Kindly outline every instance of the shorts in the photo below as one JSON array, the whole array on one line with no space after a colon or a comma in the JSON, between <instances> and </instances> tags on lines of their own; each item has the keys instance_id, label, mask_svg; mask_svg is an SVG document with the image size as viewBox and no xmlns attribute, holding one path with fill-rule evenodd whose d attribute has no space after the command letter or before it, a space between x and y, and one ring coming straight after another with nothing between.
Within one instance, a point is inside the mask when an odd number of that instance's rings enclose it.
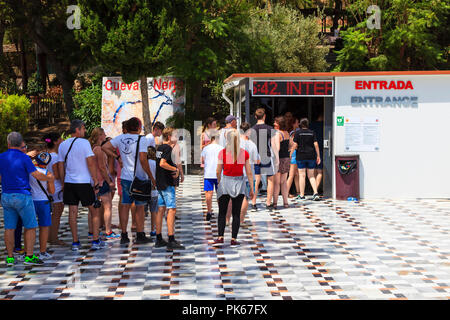
<instances>
[{"instance_id":1,"label":"shorts","mask_svg":"<svg viewBox=\"0 0 450 320\"><path fill-rule=\"evenodd\" d=\"M158 198L158 207L165 207L168 209L175 209L176 207L175 190L174 186L169 186L164 190L158 190L159 195Z\"/></svg>"},{"instance_id":2,"label":"shorts","mask_svg":"<svg viewBox=\"0 0 450 320\"><path fill-rule=\"evenodd\" d=\"M204 181L204 191L214 191L214 189L217 190L218 184L217 179L211 179L205 178Z\"/></svg>"},{"instance_id":3,"label":"shorts","mask_svg":"<svg viewBox=\"0 0 450 320\"><path fill-rule=\"evenodd\" d=\"M273 164L273 159L267 164L262 164L262 163L258 166L260 166L260 173L261 175L272 176L276 173L275 172Z\"/></svg>"},{"instance_id":4,"label":"shorts","mask_svg":"<svg viewBox=\"0 0 450 320\"><path fill-rule=\"evenodd\" d=\"M151 201L150 199L145 206L145 207L144 211L146 212L150 211L152 213L156 213L158 210L158 196L156 195L151 197Z\"/></svg>"},{"instance_id":5,"label":"shorts","mask_svg":"<svg viewBox=\"0 0 450 320\"><path fill-rule=\"evenodd\" d=\"M316 160L298 160L297 163L298 169L315 169L316 167Z\"/></svg>"},{"instance_id":6,"label":"shorts","mask_svg":"<svg viewBox=\"0 0 450 320\"><path fill-rule=\"evenodd\" d=\"M278 171L280 174L284 174L289 172L290 166L290 162L291 162L290 158L286 157L287 158L280 158L279 161L279 167Z\"/></svg>"},{"instance_id":7,"label":"shorts","mask_svg":"<svg viewBox=\"0 0 450 320\"><path fill-rule=\"evenodd\" d=\"M26 229L32 229L38 227L35 209L31 195L20 194L16 193L3 193L2 196L1 203L3 208L4 222L4 229L16 229L17 224L19 217L22 219L23 225Z\"/></svg>"},{"instance_id":8,"label":"shorts","mask_svg":"<svg viewBox=\"0 0 450 320\"><path fill-rule=\"evenodd\" d=\"M292 155L291 158L290 164L295 164L295 165L297 164L296 155L296 150L294 150Z\"/></svg>"},{"instance_id":9,"label":"shorts","mask_svg":"<svg viewBox=\"0 0 450 320\"><path fill-rule=\"evenodd\" d=\"M53 203L62 203L63 201L63 190L57 190L53 195L52 193L53 201L54 199Z\"/></svg>"},{"instance_id":10,"label":"shorts","mask_svg":"<svg viewBox=\"0 0 450 320\"><path fill-rule=\"evenodd\" d=\"M38 220L38 225L41 227L47 227L51 226L51 207L50 202L45 200L41 201L35 201L37 200L33 201L36 213Z\"/></svg>"},{"instance_id":11,"label":"shorts","mask_svg":"<svg viewBox=\"0 0 450 320\"><path fill-rule=\"evenodd\" d=\"M81 200L82 207L92 206L95 200L95 195L94 190L90 183L81 184L69 183L65 183L63 195L63 201L65 205L74 205L78 206L78 205Z\"/></svg>"},{"instance_id":12,"label":"shorts","mask_svg":"<svg viewBox=\"0 0 450 320\"><path fill-rule=\"evenodd\" d=\"M111 192L111 190L109 184L105 181L104 181L102 186L101 186L99 191L98 194L99 198L101 196L103 196Z\"/></svg>"},{"instance_id":13,"label":"shorts","mask_svg":"<svg viewBox=\"0 0 450 320\"><path fill-rule=\"evenodd\" d=\"M122 193L122 204L130 205L134 202L136 206L140 205L144 205L148 202L146 201L140 201L133 199L129 193L129 190L132 183L132 181L121 179Z\"/></svg>"}]
</instances>

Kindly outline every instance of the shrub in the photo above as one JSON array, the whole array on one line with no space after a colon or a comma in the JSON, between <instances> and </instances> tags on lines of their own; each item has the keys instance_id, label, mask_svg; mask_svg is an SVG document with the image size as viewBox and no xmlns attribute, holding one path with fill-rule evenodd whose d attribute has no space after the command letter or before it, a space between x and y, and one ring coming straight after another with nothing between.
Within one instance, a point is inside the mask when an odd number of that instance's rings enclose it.
<instances>
[{"instance_id":1,"label":"shrub","mask_svg":"<svg viewBox=\"0 0 450 320\"><path fill-rule=\"evenodd\" d=\"M85 122L86 125L87 137L95 127L99 127L101 124L102 95L102 86L97 84L82 90L74 96L75 109L73 111L71 117L73 119L79 119Z\"/></svg>"},{"instance_id":2,"label":"shrub","mask_svg":"<svg viewBox=\"0 0 450 320\"><path fill-rule=\"evenodd\" d=\"M3 95L0 91L0 137L1 141L0 146L1 153L7 149L7 143L6 139L8 134L13 131L19 132L23 135L25 134L28 128L29 116L29 111L31 104L29 100L25 96L13 95Z\"/></svg>"}]
</instances>

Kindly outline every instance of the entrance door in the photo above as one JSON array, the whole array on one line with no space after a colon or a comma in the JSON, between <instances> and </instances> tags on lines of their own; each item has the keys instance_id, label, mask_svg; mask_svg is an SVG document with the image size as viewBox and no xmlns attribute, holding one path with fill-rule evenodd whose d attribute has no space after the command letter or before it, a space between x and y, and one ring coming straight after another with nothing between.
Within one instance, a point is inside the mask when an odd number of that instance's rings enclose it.
<instances>
[{"instance_id":1,"label":"entrance door","mask_svg":"<svg viewBox=\"0 0 450 320\"><path fill-rule=\"evenodd\" d=\"M325 97L324 100L324 133L323 140L324 138L323 151L323 193L324 197L332 198L333 168L332 132L333 124L333 97Z\"/></svg>"}]
</instances>

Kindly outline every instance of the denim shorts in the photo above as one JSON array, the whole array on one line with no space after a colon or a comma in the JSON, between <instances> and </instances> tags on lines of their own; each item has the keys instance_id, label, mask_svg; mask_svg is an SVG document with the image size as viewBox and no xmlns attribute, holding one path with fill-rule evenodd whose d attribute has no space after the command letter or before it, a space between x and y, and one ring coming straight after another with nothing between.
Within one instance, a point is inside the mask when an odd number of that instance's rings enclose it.
<instances>
[{"instance_id":1,"label":"denim shorts","mask_svg":"<svg viewBox=\"0 0 450 320\"><path fill-rule=\"evenodd\" d=\"M17 224L19 216L22 219L23 225L26 229L32 229L38 227L35 209L31 195L20 194L16 193L3 193L1 200L4 216L5 229L16 229Z\"/></svg>"},{"instance_id":2,"label":"denim shorts","mask_svg":"<svg viewBox=\"0 0 450 320\"><path fill-rule=\"evenodd\" d=\"M102 186L101 186L99 191L98 194L99 197L102 196L106 195L107 193L111 192L111 190L109 184L105 181L104 181Z\"/></svg>"},{"instance_id":3,"label":"denim shorts","mask_svg":"<svg viewBox=\"0 0 450 320\"><path fill-rule=\"evenodd\" d=\"M168 209L175 209L176 207L175 191L175 187L173 186L169 186L164 190L158 190L158 207L165 207Z\"/></svg>"},{"instance_id":4,"label":"denim shorts","mask_svg":"<svg viewBox=\"0 0 450 320\"><path fill-rule=\"evenodd\" d=\"M131 205L134 201L135 205L144 205L148 202L146 201L139 201L135 200L130 196L129 191L132 181L121 179L122 195L122 204Z\"/></svg>"},{"instance_id":5,"label":"denim shorts","mask_svg":"<svg viewBox=\"0 0 450 320\"><path fill-rule=\"evenodd\" d=\"M298 169L315 169L316 167L316 160L298 160L297 163Z\"/></svg>"},{"instance_id":6,"label":"denim shorts","mask_svg":"<svg viewBox=\"0 0 450 320\"><path fill-rule=\"evenodd\" d=\"M47 227L51 226L51 206L49 201L45 200L41 201L33 201L37 217L38 217L38 225L41 227Z\"/></svg>"}]
</instances>

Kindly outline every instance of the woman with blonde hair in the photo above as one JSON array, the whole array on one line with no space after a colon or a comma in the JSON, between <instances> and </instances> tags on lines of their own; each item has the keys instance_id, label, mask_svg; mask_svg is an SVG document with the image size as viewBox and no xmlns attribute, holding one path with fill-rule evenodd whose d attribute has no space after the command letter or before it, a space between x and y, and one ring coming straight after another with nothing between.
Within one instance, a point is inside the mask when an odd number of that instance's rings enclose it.
<instances>
[{"instance_id":1,"label":"woman with blonde hair","mask_svg":"<svg viewBox=\"0 0 450 320\"><path fill-rule=\"evenodd\" d=\"M114 239L120 237L111 230L112 210L112 201L111 192L115 190L115 185L114 180L111 176L108 166L108 157L101 147L102 143L106 140L106 135L103 128L96 127L92 132L89 141L91 144L93 152L95 156L95 161L97 168L97 179L99 182L100 189L97 195L101 201L103 208L103 217L105 228L105 235L106 239ZM93 208L97 211L95 214L101 215L101 208Z\"/></svg>"},{"instance_id":2,"label":"woman with blonde hair","mask_svg":"<svg viewBox=\"0 0 450 320\"><path fill-rule=\"evenodd\" d=\"M214 241L213 245L220 245L224 243L224 234L226 222L226 218L227 210L230 199L232 203L232 233L231 246L234 247L240 244L237 240L237 237L240 225L240 213L242 204L244 197L247 193L247 188L243 171L245 166L245 168L250 187L249 197L253 197L253 178L249 158L249 153L244 149L240 147L240 133L235 129L230 129L227 133L225 148L219 154L216 172L218 184L217 195L219 207L218 224L218 238Z\"/></svg>"}]
</instances>

